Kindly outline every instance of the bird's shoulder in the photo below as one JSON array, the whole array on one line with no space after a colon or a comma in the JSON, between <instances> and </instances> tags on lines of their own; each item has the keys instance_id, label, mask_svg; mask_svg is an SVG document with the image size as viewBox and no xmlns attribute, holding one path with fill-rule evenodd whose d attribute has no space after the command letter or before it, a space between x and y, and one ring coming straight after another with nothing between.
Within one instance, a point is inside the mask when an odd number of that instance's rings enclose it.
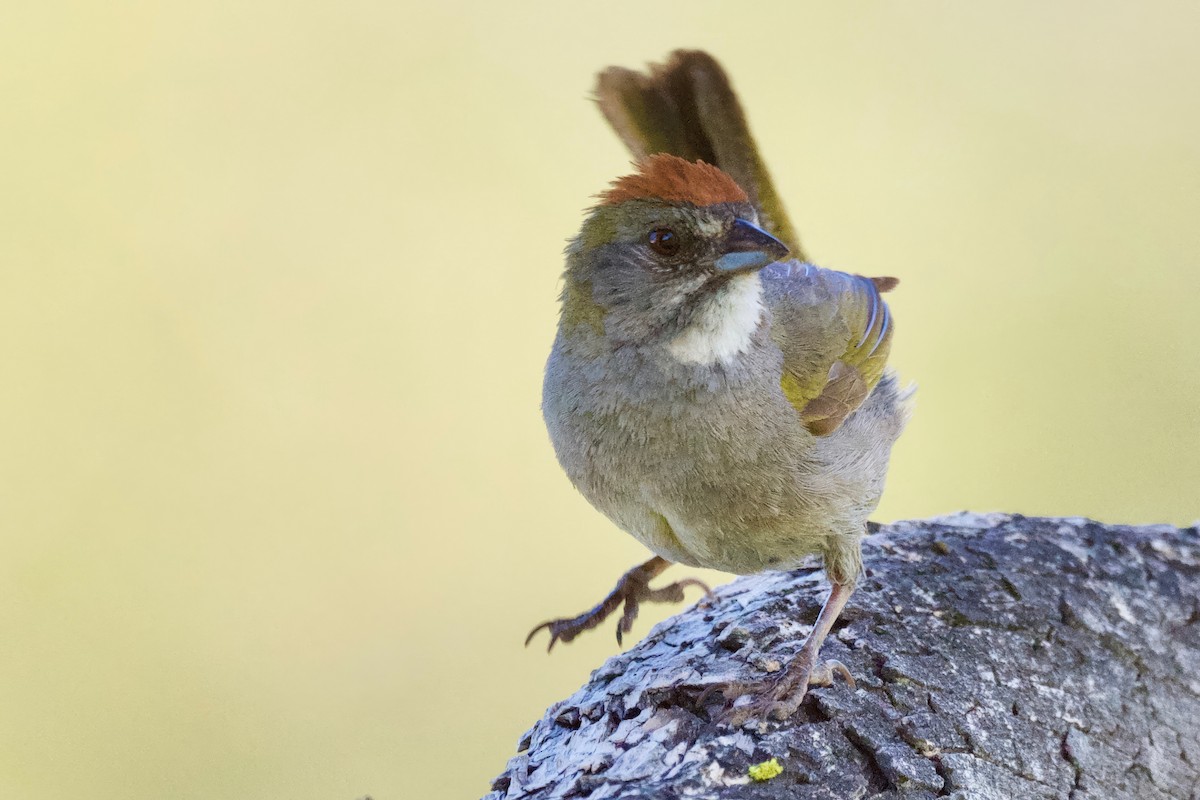
<instances>
[{"instance_id":1,"label":"bird's shoulder","mask_svg":"<svg viewBox=\"0 0 1200 800\"><path fill-rule=\"evenodd\" d=\"M895 278L868 278L796 261L776 263L763 271L764 300L771 313L771 337L784 355L780 386L810 431L820 436L832 432L864 400L883 375L894 327L890 310L881 295L899 283Z\"/></svg>"}]
</instances>

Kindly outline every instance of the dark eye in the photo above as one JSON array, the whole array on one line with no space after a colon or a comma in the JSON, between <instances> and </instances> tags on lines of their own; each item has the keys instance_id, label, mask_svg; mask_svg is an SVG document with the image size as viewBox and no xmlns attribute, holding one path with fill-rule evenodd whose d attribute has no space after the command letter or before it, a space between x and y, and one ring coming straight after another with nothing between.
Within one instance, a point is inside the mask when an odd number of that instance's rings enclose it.
<instances>
[{"instance_id":1,"label":"dark eye","mask_svg":"<svg viewBox=\"0 0 1200 800\"><path fill-rule=\"evenodd\" d=\"M666 256L672 256L677 253L680 247L680 238L673 230L666 228L656 228L648 234L647 240L652 250L661 255Z\"/></svg>"}]
</instances>

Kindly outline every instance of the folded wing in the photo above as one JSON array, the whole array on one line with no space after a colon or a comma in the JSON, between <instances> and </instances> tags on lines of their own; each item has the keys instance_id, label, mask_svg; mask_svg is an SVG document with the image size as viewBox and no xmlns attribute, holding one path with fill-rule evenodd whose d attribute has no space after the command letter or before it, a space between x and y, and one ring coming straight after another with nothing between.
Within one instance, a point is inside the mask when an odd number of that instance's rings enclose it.
<instances>
[{"instance_id":1,"label":"folded wing","mask_svg":"<svg viewBox=\"0 0 1200 800\"><path fill-rule=\"evenodd\" d=\"M773 314L772 335L784 356L780 388L799 414L801 422L813 435L824 436L836 430L852 412L860 406L883 376L890 348L893 326L890 312L881 295L899 282L892 278L870 278L824 269L797 262L777 263L763 272L767 300Z\"/></svg>"},{"instance_id":2,"label":"folded wing","mask_svg":"<svg viewBox=\"0 0 1200 800\"><path fill-rule=\"evenodd\" d=\"M721 65L706 52L681 50L673 53L665 65L653 65L644 73L613 66L597 76L596 99L606 118L637 160L660 151L713 164L729 174L748 194L767 230L787 244L795 261L774 265L762 273L774 316L772 332L785 357L780 386L809 431L819 436L831 434L867 397L883 375L892 335L891 315L880 295L897 285L895 278L866 278L818 268L802 263L806 257L752 136L740 104Z\"/></svg>"}]
</instances>

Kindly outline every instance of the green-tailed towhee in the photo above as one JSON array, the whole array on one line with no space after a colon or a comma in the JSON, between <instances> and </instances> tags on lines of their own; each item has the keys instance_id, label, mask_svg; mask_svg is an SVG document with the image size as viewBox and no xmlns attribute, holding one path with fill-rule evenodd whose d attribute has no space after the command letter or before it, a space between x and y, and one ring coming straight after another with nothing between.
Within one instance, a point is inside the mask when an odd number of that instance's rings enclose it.
<instances>
[{"instance_id":1,"label":"green-tailed towhee","mask_svg":"<svg viewBox=\"0 0 1200 800\"><path fill-rule=\"evenodd\" d=\"M551 647L597 625L624 603L617 636L629 631L641 601L679 601L693 578L653 590L648 582L673 562L742 574L793 568L808 554L821 554L833 588L801 652L740 714L784 718L797 708L809 685L827 684L835 669L850 680L844 665L818 661L819 648L851 593L861 569L860 539L881 495L891 450L907 417L907 399L886 367L894 325L881 294L897 284L893 278L865 278L807 264L748 130L743 113L720 66L706 53L681 51L646 75L614 67L599 75L598 100L605 115L638 160L636 172L616 180L593 207L567 250L560 325L545 372L543 412L557 457L573 483L595 507L657 555L626 573L603 603L580 616L543 623L529 635L548 627Z\"/></svg>"}]
</instances>

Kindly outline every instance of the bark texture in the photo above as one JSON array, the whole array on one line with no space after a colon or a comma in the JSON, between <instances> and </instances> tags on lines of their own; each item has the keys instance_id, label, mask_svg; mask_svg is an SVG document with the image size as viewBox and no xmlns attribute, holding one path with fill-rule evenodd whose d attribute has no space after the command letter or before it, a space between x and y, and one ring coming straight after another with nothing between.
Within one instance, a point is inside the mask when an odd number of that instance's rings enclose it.
<instances>
[{"instance_id":1,"label":"bark texture","mask_svg":"<svg viewBox=\"0 0 1200 800\"><path fill-rule=\"evenodd\" d=\"M1193 528L1107 526L1085 520L964 515L887 526L865 541L866 574L822 653L845 663L858 680L857 691L842 685L812 690L795 716L783 723L750 723L738 729L715 723L723 699L714 692L701 707L700 692L712 682L763 680L795 653L817 614L826 589L818 569L751 576L721 587L708 605L693 607L659 625L637 646L608 660L577 693L550 708L525 736L486 800L529 798L934 798L1200 799L1200 531ZM783 772L764 782L750 780L747 767L777 757Z\"/></svg>"}]
</instances>

